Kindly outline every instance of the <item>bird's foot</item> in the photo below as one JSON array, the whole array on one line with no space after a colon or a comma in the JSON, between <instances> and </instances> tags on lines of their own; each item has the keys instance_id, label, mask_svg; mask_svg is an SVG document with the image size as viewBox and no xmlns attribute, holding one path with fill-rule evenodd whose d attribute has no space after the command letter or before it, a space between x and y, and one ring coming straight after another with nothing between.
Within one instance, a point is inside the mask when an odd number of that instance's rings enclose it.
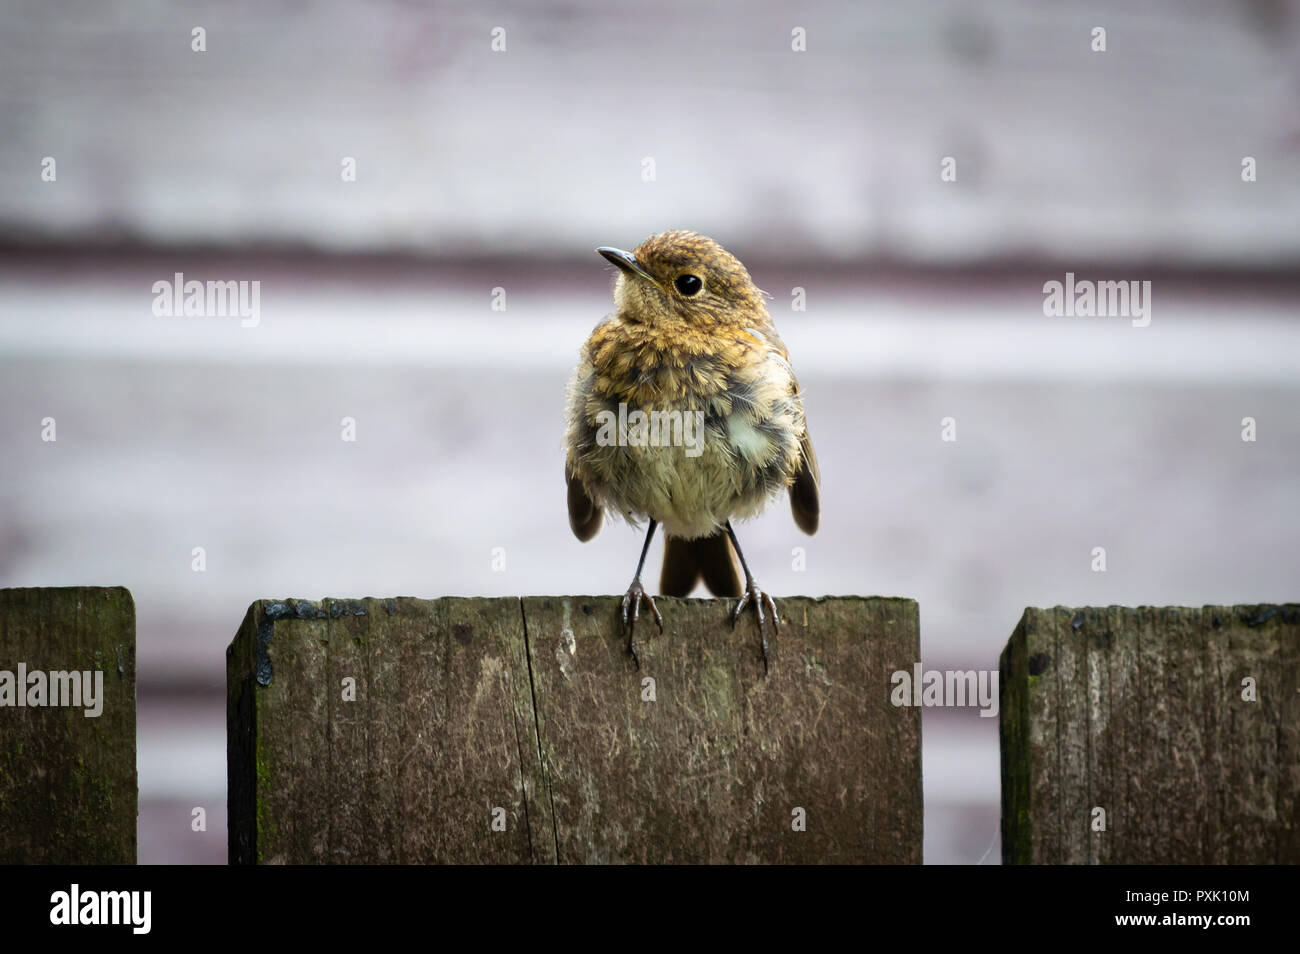
<instances>
[{"instance_id":1,"label":"bird's foot","mask_svg":"<svg viewBox=\"0 0 1300 954\"><path fill-rule=\"evenodd\" d=\"M731 616L731 620L733 628L747 605L752 603L755 609L760 636L765 675L768 671L769 657L769 647L764 609L764 603L769 612L774 634L779 634L780 621L775 602L771 596L760 589L752 578L747 581L745 589Z\"/></svg>"},{"instance_id":2,"label":"bird's foot","mask_svg":"<svg viewBox=\"0 0 1300 954\"><path fill-rule=\"evenodd\" d=\"M634 579L622 601L622 624L628 640L628 651L639 670L640 666L635 641L635 624L639 618L639 612L642 601L647 603L662 636L663 630L662 617L649 593L645 591L639 578Z\"/></svg>"}]
</instances>

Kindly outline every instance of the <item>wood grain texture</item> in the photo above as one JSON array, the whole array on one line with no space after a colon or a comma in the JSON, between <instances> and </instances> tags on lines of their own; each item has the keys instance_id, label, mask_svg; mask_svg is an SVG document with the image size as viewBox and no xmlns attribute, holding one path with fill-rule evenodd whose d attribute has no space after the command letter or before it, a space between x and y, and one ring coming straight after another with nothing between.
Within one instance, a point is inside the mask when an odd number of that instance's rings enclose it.
<instances>
[{"instance_id":1,"label":"wood grain texture","mask_svg":"<svg viewBox=\"0 0 1300 954\"><path fill-rule=\"evenodd\" d=\"M229 838L231 863L518 863L545 856L553 840L549 816L529 817L530 807L546 804L532 796L540 779L519 599L442 599L429 601L398 599L264 601L252 605L228 653ZM503 809L504 831L492 831L494 809ZM344 700L345 679L355 680L355 701Z\"/></svg>"},{"instance_id":2,"label":"wood grain texture","mask_svg":"<svg viewBox=\"0 0 1300 954\"><path fill-rule=\"evenodd\" d=\"M102 672L102 711L88 718L85 706L0 707L0 864L135 864L137 841L135 610L131 594L125 588L69 587L0 589L0 670L16 673L20 663L29 671Z\"/></svg>"},{"instance_id":3,"label":"wood grain texture","mask_svg":"<svg viewBox=\"0 0 1300 954\"><path fill-rule=\"evenodd\" d=\"M733 600L657 599L666 627L662 636L649 626L637 637L641 668L634 668L616 624L619 601L604 596L524 599L540 734L554 808L558 860L562 862L709 863L920 863L922 851L920 709L890 705L891 673L909 669L919 657L918 606L911 599L787 598L778 601L783 620L769 675L765 678L752 614L731 630L728 619ZM806 831L792 831L794 809L806 812ZM655 701L645 699L652 678Z\"/></svg>"},{"instance_id":4,"label":"wood grain texture","mask_svg":"<svg viewBox=\"0 0 1300 954\"><path fill-rule=\"evenodd\" d=\"M1300 605L1290 604L1192 608L1027 608L1001 657L1002 822L1004 863L1243 864L1300 863ZM1105 831L1093 830L1096 808L1105 810ZM1256 701L1243 698L1245 679L1254 680Z\"/></svg>"},{"instance_id":5,"label":"wood grain texture","mask_svg":"<svg viewBox=\"0 0 1300 954\"><path fill-rule=\"evenodd\" d=\"M642 631L640 671L626 654L615 597L574 597L478 600L261 601L252 607L229 652L230 836L233 862L913 862L921 861L920 710L890 705L891 673L910 669L919 654L917 607L911 600L786 598L770 676L763 675L755 625L749 617L732 630L726 621L732 601L661 599L667 632ZM358 702L341 701L341 679L348 673L358 677ZM490 831L492 806L507 808L507 832ZM792 830L795 809L806 815L806 831Z\"/></svg>"}]
</instances>

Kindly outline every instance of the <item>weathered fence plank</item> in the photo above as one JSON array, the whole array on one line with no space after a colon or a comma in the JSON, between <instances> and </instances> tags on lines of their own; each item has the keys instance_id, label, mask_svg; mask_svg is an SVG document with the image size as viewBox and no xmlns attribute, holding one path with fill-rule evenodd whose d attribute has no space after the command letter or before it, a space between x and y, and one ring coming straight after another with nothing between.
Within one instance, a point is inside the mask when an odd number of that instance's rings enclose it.
<instances>
[{"instance_id":1,"label":"weathered fence plank","mask_svg":"<svg viewBox=\"0 0 1300 954\"><path fill-rule=\"evenodd\" d=\"M0 589L0 864L135 864L137 839L135 611L131 595L125 588L70 587Z\"/></svg>"},{"instance_id":2,"label":"weathered fence plank","mask_svg":"<svg viewBox=\"0 0 1300 954\"><path fill-rule=\"evenodd\" d=\"M784 620L770 672L765 678L752 619L730 629L724 603L710 600L659 601L667 629L662 636L647 626L639 640L640 670L634 669L613 621L618 601L592 597L524 599L539 725L554 810L560 862L921 862L920 710L890 706L891 672L909 669L919 656L916 604L910 600L785 598L780 602ZM803 810L807 830L792 830L796 810Z\"/></svg>"},{"instance_id":3,"label":"weathered fence plank","mask_svg":"<svg viewBox=\"0 0 1300 954\"><path fill-rule=\"evenodd\" d=\"M730 629L725 601L663 599L664 635L642 622L640 671L633 667L617 622L619 600L607 596L485 600L263 601L253 605L229 652L231 861L612 862L769 861L920 862L922 825L919 709L890 705L891 675L919 659L917 606L911 600L786 598L770 674L764 677L752 618ZM357 678L357 702L342 701L341 680L350 673ZM505 832L491 830L492 808L504 808Z\"/></svg>"},{"instance_id":4,"label":"weathered fence plank","mask_svg":"<svg viewBox=\"0 0 1300 954\"><path fill-rule=\"evenodd\" d=\"M1233 864L1300 863L1300 604L1191 608L1028 608L1003 652L1000 665L1004 863Z\"/></svg>"},{"instance_id":5,"label":"weathered fence plank","mask_svg":"<svg viewBox=\"0 0 1300 954\"><path fill-rule=\"evenodd\" d=\"M449 598L430 601L399 599L260 601L252 605L228 653L228 821L231 863L509 863L530 861L554 842L546 803L531 796L541 780L519 601Z\"/></svg>"}]
</instances>

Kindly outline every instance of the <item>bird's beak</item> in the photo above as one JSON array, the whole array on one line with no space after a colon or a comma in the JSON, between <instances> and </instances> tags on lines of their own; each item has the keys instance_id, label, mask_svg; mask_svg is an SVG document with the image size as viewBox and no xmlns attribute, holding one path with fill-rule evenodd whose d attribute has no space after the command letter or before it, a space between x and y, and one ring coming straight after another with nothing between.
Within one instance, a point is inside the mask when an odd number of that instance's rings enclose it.
<instances>
[{"instance_id":1,"label":"bird's beak","mask_svg":"<svg viewBox=\"0 0 1300 954\"><path fill-rule=\"evenodd\" d=\"M595 251L601 255L624 272L630 275L637 275L653 283L657 283L653 276L648 273L631 253L617 248L609 247L598 247Z\"/></svg>"}]
</instances>

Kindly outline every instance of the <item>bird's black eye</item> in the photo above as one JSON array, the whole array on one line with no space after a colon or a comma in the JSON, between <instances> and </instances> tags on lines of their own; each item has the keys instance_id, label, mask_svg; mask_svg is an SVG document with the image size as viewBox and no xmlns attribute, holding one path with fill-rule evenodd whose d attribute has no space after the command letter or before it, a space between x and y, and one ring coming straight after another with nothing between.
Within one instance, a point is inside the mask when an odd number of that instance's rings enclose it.
<instances>
[{"instance_id":1,"label":"bird's black eye","mask_svg":"<svg viewBox=\"0 0 1300 954\"><path fill-rule=\"evenodd\" d=\"M691 274L684 274L677 277L674 283L675 287L680 294L688 297L693 296L701 290L703 285L702 281L698 276Z\"/></svg>"}]
</instances>

